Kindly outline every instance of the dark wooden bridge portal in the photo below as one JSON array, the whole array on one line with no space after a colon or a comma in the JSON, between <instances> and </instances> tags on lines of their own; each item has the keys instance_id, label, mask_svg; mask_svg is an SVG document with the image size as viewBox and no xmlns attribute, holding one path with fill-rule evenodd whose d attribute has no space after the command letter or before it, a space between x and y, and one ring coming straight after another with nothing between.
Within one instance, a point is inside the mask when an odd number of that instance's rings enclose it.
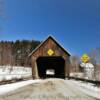
<instances>
[{"instance_id":1,"label":"dark wooden bridge portal","mask_svg":"<svg viewBox=\"0 0 100 100\"><path fill-rule=\"evenodd\" d=\"M66 78L64 77L69 76L69 60L70 54L60 45L59 44L53 37L49 36L46 40L41 43L29 56L31 65L32 65L32 74L33 78L45 78L49 77L62 78ZM50 73L52 74L49 74Z\"/></svg>"}]
</instances>

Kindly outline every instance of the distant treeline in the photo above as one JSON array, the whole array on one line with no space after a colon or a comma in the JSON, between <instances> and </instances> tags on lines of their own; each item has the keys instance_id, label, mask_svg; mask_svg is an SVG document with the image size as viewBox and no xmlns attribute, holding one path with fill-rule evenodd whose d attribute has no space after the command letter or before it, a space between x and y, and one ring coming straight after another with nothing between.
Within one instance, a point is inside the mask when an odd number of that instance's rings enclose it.
<instances>
[{"instance_id":1,"label":"distant treeline","mask_svg":"<svg viewBox=\"0 0 100 100\"><path fill-rule=\"evenodd\" d=\"M7 65L22 66L29 66L28 61L28 56L31 51L32 53L32 49L33 51L40 43L40 41L30 40L32 41L28 40L23 40L19 41L21 40L16 40L15 42L11 41L1 41L0 44L0 65Z\"/></svg>"}]
</instances>

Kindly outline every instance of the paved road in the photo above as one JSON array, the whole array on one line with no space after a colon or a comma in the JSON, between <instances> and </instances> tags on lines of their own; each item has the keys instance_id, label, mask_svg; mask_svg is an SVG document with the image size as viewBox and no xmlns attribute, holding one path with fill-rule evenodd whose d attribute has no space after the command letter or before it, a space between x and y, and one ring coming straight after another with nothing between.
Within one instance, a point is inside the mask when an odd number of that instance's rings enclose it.
<instances>
[{"instance_id":1,"label":"paved road","mask_svg":"<svg viewBox=\"0 0 100 100\"><path fill-rule=\"evenodd\" d=\"M74 85L70 84L70 81L67 81L59 79L47 79L42 81L41 82L32 84L21 88L14 91L1 96L0 95L0 100L98 100L85 94L81 91L73 84Z\"/></svg>"}]
</instances>

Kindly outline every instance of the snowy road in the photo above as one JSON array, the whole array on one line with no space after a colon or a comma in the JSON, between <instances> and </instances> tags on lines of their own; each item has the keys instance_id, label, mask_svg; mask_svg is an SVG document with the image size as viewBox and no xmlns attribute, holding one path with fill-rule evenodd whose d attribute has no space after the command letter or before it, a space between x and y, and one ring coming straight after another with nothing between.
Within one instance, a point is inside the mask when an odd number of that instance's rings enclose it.
<instances>
[{"instance_id":1,"label":"snowy road","mask_svg":"<svg viewBox=\"0 0 100 100\"><path fill-rule=\"evenodd\" d=\"M42 80L38 82L29 84L26 86L25 86L13 91L0 96L0 100L98 100L100 99L95 99L95 98L86 94L78 88L75 84L68 80L56 79L45 79L47 80Z\"/></svg>"}]
</instances>

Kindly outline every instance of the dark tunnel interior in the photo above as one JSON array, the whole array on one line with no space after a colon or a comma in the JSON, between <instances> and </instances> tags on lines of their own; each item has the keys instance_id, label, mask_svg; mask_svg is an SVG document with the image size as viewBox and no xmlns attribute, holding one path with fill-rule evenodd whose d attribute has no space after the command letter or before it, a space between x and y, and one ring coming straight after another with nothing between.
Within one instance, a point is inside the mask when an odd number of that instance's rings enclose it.
<instances>
[{"instance_id":1,"label":"dark tunnel interior","mask_svg":"<svg viewBox=\"0 0 100 100\"><path fill-rule=\"evenodd\" d=\"M50 56L52 57L40 57L36 60L37 64L38 72L40 78L51 78L49 77L56 78L63 78L64 80L65 76L65 60L61 57L56 57L52 56L54 57ZM50 75L46 74L46 71L50 69L50 70L54 70L54 74L52 75Z\"/></svg>"}]
</instances>

